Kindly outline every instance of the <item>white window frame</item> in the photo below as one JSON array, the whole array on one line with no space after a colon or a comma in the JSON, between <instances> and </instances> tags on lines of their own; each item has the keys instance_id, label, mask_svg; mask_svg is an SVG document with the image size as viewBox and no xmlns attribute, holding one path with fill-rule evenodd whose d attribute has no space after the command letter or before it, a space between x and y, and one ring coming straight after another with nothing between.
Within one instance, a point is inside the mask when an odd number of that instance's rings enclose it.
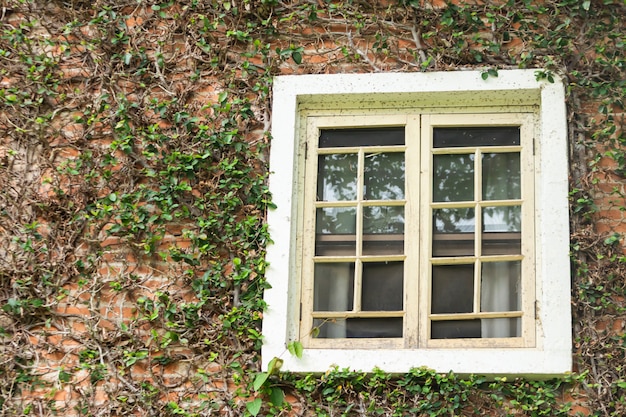
<instances>
[{"instance_id":1,"label":"white window frame","mask_svg":"<svg viewBox=\"0 0 626 417\"><path fill-rule=\"evenodd\" d=\"M554 83L536 80L535 70L500 70L498 76L483 80L480 71L416 73L354 74L278 76L274 79L273 103L270 189L277 208L268 212L268 223L273 242L267 249L267 279L272 288L266 290L264 297L268 306L263 318L264 344L262 350L263 369L276 356L283 360L282 369L297 372L323 372L334 366L356 370L369 371L376 367L389 372L405 372L414 367L425 366L439 372L453 371L459 374L554 376L571 371L571 315L570 298L567 139L564 87L557 76ZM534 156L535 246L534 259L535 321L533 343L514 347L489 343L489 339L481 339L479 347L453 343L451 347L437 343L421 344L417 347L379 347L305 348L301 359L287 353L287 344L300 339L299 332L301 281L301 233L303 226L302 208L304 200L303 183L306 119L309 115L326 116L375 114L380 116L401 114L404 108L407 114L488 113L533 113L535 121Z\"/></svg>"}]
</instances>

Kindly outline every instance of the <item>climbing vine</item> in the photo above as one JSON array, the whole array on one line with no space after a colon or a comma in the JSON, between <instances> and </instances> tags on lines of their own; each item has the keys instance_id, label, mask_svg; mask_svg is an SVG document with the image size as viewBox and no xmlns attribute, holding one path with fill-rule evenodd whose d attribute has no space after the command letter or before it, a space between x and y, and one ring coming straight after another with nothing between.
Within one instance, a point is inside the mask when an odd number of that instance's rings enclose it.
<instances>
[{"instance_id":1,"label":"climbing vine","mask_svg":"<svg viewBox=\"0 0 626 417\"><path fill-rule=\"evenodd\" d=\"M624 125L626 4L617 0L480 1L165 0L7 0L0 8L0 392L1 415L362 415L505 415L550 416L569 415L620 416L626 414L626 257L624 250L626 147ZM274 207L267 187L269 127L280 119L271 113L272 77L282 74L397 71L442 71L476 68L488 79L504 68L538 68L548 82L556 73L565 79L568 96L571 177L572 295L575 375L548 381L465 378L418 368L401 375L333 369L323 375L282 373L276 361L268 372L260 372L265 261L265 248L271 241L264 215ZM292 354L301 354L297 345L288 347Z\"/></svg>"}]
</instances>

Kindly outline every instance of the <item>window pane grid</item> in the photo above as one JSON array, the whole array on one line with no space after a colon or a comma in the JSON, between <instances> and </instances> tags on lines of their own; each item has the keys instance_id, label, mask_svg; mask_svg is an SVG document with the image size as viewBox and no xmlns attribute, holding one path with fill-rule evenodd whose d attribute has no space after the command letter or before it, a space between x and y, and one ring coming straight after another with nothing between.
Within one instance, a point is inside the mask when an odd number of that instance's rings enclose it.
<instances>
[{"instance_id":1,"label":"window pane grid","mask_svg":"<svg viewBox=\"0 0 626 417\"><path fill-rule=\"evenodd\" d=\"M369 146L375 141L369 133L365 131L367 146L350 146L332 147L332 140L338 140L346 146L353 140L361 140L351 131L352 139L342 140L340 130L336 130L325 136L323 147L316 147L315 157L318 161L317 197L312 206L318 214L316 218L315 248L327 246L327 250L316 249L312 258L315 272L313 279L315 288L326 288L326 293L315 291L311 314L314 336L323 339L351 338L402 337L404 312L403 265L406 258L404 251L404 210L406 206L405 191L404 157L406 146ZM332 283L340 278L326 278L322 276L332 265L352 265L350 286L341 291L351 299L344 301L340 308L316 308L329 303L324 300L316 300L318 296L333 297ZM343 210L344 217L353 215L354 229L337 227L338 218L333 210ZM336 167L349 171L343 178ZM337 184L346 185L345 191L337 190ZM388 280L394 283L385 295ZM340 253L342 244L350 253ZM327 217L320 217L320 213L329 213Z\"/></svg>"},{"instance_id":2,"label":"window pane grid","mask_svg":"<svg viewBox=\"0 0 626 417\"><path fill-rule=\"evenodd\" d=\"M520 128L507 128L509 132L500 132L486 139L474 138L482 146L465 146L463 141L475 135L490 135L491 128L434 128L432 132L445 132L430 149L431 161L433 167L432 194L429 204L433 230L431 239L432 249L428 262L432 265L431 304L428 316L430 324L428 333L432 339L511 337L521 336L520 321L523 315L519 303L493 301L494 297L502 295L491 289L483 294L483 285L500 285L499 293L519 291L516 284L521 279L520 275L508 277L498 275L497 268L484 268L485 262L500 261L499 269L507 273L506 265L523 259L521 249L515 250L515 241L521 242L521 227L506 221L520 211L523 203L520 191ZM506 146L507 137L514 132L513 146ZM496 272L496 280L484 278ZM490 311L484 311L483 302L487 303ZM453 147L442 147L447 142ZM496 145L491 147L492 137ZM467 246L471 241L471 252Z\"/></svg>"},{"instance_id":3,"label":"window pane grid","mask_svg":"<svg viewBox=\"0 0 626 417\"><path fill-rule=\"evenodd\" d=\"M521 246L521 217L528 235L528 201L532 201L532 193L522 193L521 171L528 172L529 150L526 138L508 146L504 136L497 137L495 146L487 142L465 147L461 140L448 147L432 148L419 123L404 127L407 143L378 146L370 135L366 146L346 146L357 143L339 139L343 145L332 146L334 139L328 138L321 149L313 136L309 136L307 163L317 167L307 171L305 182L316 182L317 196L305 200L309 209L326 217L308 217L307 230L313 227L314 251L305 257L310 262L308 284L303 282L303 296L312 298L303 304L301 333L310 347L329 347L370 340L382 346L384 341L403 343L404 347L461 345L489 346L484 343L490 339L503 346L525 345L531 326L528 319L528 297L520 299L521 274L516 271L533 250ZM320 286L314 272L332 265L352 265L350 284L341 294L350 298L332 308L321 308L312 290ZM455 285L462 285L456 293L468 299L461 309L450 305L433 308L432 285L437 276L432 268L458 266L464 278L455 281L455 272L448 271L438 290L444 296ZM390 286L384 279L395 268L394 263L403 266L394 286L404 293L392 289L392 298L380 295ZM413 282L427 282L414 296ZM443 191L434 196L437 174ZM433 129L430 118L441 117L428 115L420 118ZM411 143L428 146L419 153ZM422 183L416 188L409 188L408 181ZM418 197L422 204L419 211L414 205ZM458 120L474 120L465 114ZM455 190L461 178L463 187ZM432 252L436 243L440 253ZM520 132L521 128L515 127L508 130ZM440 340L454 338L457 342ZM341 134L336 128L332 135Z\"/></svg>"}]
</instances>

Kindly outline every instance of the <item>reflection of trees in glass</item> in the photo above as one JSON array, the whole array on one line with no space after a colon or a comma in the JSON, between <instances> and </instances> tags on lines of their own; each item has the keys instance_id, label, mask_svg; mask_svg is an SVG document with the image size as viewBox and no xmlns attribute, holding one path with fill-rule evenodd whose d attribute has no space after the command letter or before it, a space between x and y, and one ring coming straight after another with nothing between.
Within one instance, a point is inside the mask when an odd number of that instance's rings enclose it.
<instances>
[{"instance_id":1,"label":"reflection of trees in glass","mask_svg":"<svg viewBox=\"0 0 626 417\"><path fill-rule=\"evenodd\" d=\"M490 200L520 199L521 194L521 186L520 157L519 153L492 153L490 154L483 154L482 160L483 170L482 184L483 192L483 199Z\"/></svg>"},{"instance_id":2,"label":"reflection of trees in glass","mask_svg":"<svg viewBox=\"0 0 626 417\"><path fill-rule=\"evenodd\" d=\"M452 201L470 201L474 200L474 154L450 154L448 155L434 155L433 160L434 171L433 174L433 201L437 202Z\"/></svg>"},{"instance_id":3,"label":"reflection of trees in glass","mask_svg":"<svg viewBox=\"0 0 626 417\"><path fill-rule=\"evenodd\" d=\"M433 210L433 222L435 233L473 233L475 225L474 226L475 212L474 208L455 208L451 209L437 209Z\"/></svg>"},{"instance_id":4,"label":"reflection of trees in glass","mask_svg":"<svg viewBox=\"0 0 626 417\"><path fill-rule=\"evenodd\" d=\"M363 212L363 229L364 233L384 234L404 234L404 207L390 206L373 206L371 207L364 207Z\"/></svg>"},{"instance_id":5,"label":"reflection of trees in glass","mask_svg":"<svg viewBox=\"0 0 626 417\"><path fill-rule=\"evenodd\" d=\"M364 168L364 199L391 200L404 199L405 168L404 152L387 152L383 153L366 154ZM356 154L331 154L319 156L317 187L318 200L325 201L348 201L357 199L356 182L358 167L358 158ZM365 207L363 211L365 233L403 233L404 227L404 207L394 207L377 206L373 207ZM326 234L356 234L356 208L319 208L316 214L316 232Z\"/></svg>"},{"instance_id":6,"label":"reflection of trees in glass","mask_svg":"<svg viewBox=\"0 0 626 417\"><path fill-rule=\"evenodd\" d=\"M317 201L338 201L355 200L357 196L357 180L358 156L355 154L332 154L328 155L320 155L318 159Z\"/></svg>"},{"instance_id":7,"label":"reflection of trees in glass","mask_svg":"<svg viewBox=\"0 0 626 417\"><path fill-rule=\"evenodd\" d=\"M437 202L458 201L471 201L475 199L474 192L474 154L450 154L448 155L433 155L433 201ZM484 153L482 159L482 187L484 200L504 200L521 198L521 181L520 158L519 153ZM487 207L483 209L483 230L490 232L513 232L521 230L521 209L518 205L509 207ZM442 209L433 211L434 229L440 233L454 233L473 232L474 209Z\"/></svg>"},{"instance_id":8,"label":"reflection of trees in glass","mask_svg":"<svg viewBox=\"0 0 626 417\"><path fill-rule=\"evenodd\" d=\"M395 200L404 198L405 168L404 153L378 153L374 154L365 154L364 179L364 198L370 200Z\"/></svg>"},{"instance_id":9,"label":"reflection of trees in glass","mask_svg":"<svg viewBox=\"0 0 626 417\"><path fill-rule=\"evenodd\" d=\"M321 208L317 209L316 222L316 233L321 234L356 234L356 208Z\"/></svg>"}]
</instances>

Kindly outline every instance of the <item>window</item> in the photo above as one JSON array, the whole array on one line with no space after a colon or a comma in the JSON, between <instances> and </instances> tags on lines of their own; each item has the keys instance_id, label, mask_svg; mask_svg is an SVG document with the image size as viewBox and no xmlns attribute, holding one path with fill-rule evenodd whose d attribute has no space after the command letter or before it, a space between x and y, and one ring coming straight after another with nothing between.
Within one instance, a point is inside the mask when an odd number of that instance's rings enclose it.
<instances>
[{"instance_id":1,"label":"window","mask_svg":"<svg viewBox=\"0 0 626 417\"><path fill-rule=\"evenodd\" d=\"M268 215L274 244L268 248L268 279L272 287L264 296L269 306L263 321L265 341L262 354L265 366L275 355L284 359L285 370L323 371L334 365L367 371L377 367L396 373L420 366L460 373L553 375L571 370L571 317L569 307L566 135L562 85L536 82L533 71L501 71L499 78L483 81L478 73L385 74L277 77L274 94L270 189L279 208ZM301 360L284 354L287 342L298 340L305 348Z\"/></svg>"}]
</instances>

